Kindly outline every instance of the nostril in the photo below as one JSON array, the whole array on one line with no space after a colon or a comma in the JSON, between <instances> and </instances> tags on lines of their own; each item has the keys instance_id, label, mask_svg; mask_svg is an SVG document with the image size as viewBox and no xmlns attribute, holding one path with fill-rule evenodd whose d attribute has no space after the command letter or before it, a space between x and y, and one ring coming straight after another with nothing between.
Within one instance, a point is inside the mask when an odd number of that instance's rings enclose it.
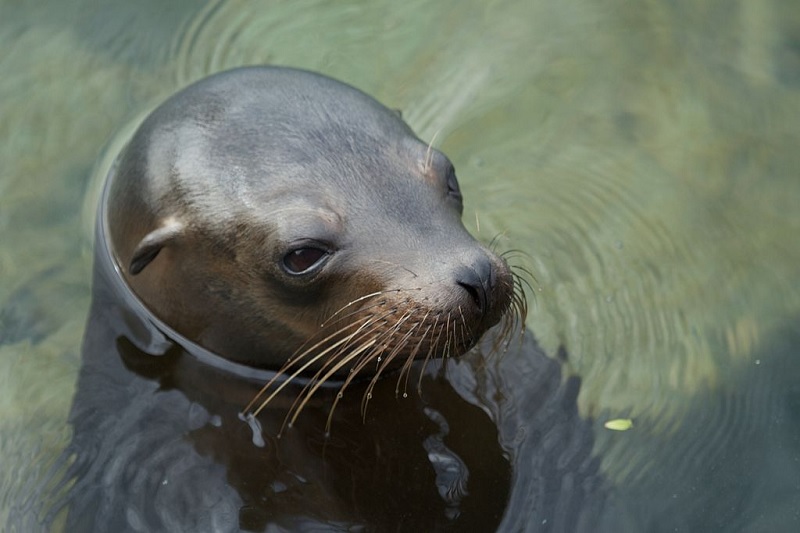
<instances>
[{"instance_id":1,"label":"nostril","mask_svg":"<svg viewBox=\"0 0 800 533\"><path fill-rule=\"evenodd\" d=\"M462 282L458 282L458 285L465 289L470 296L473 300L476 306L481 313L485 312L486 299L486 295L484 290L482 286L474 286L468 283Z\"/></svg>"},{"instance_id":2,"label":"nostril","mask_svg":"<svg viewBox=\"0 0 800 533\"><path fill-rule=\"evenodd\" d=\"M465 290L473 301L479 313L483 314L487 312L490 303L492 287L494 286L494 280L495 274L493 266L491 262L487 257L483 257L471 264L473 265L461 267L457 273L456 279L456 283Z\"/></svg>"}]
</instances>

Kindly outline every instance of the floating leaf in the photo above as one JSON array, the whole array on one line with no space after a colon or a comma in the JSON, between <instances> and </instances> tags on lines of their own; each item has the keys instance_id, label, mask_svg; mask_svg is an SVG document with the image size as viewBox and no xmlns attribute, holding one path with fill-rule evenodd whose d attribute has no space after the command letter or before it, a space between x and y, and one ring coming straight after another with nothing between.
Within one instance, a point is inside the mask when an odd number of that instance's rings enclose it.
<instances>
[{"instance_id":1,"label":"floating leaf","mask_svg":"<svg viewBox=\"0 0 800 533\"><path fill-rule=\"evenodd\" d=\"M604 427L610 430L619 431L627 431L633 427L633 423L631 419L614 419L607 421L604 425Z\"/></svg>"}]
</instances>

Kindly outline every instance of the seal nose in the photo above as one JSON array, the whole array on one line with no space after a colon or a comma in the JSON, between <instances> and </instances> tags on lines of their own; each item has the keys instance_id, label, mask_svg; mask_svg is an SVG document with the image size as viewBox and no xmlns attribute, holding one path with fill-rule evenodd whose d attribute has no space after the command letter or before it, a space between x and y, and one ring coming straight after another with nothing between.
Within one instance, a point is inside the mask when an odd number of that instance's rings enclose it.
<instances>
[{"instance_id":1,"label":"seal nose","mask_svg":"<svg viewBox=\"0 0 800 533\"><path fill-rule=\"evenodd\" d=\"M476 307L480 314L484 314L488 311L491 301L492 290L495 284L495 270L492 263L488 257L484 256L467 266L463 266L459 268L456 274L456 283L464 289L470 296L475 303Z\"/></svg>"}]
</instances>

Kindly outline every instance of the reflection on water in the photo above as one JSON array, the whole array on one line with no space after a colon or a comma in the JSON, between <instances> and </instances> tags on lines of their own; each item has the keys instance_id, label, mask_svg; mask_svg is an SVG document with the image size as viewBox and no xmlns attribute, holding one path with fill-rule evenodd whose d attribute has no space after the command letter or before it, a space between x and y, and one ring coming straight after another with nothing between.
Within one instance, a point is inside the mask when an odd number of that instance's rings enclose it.
<instances>
[{"instance_id":1,"label":"reflection on water","mask_svg":"<svg viewBox=\"0 0 800 533\"><path fill-rule=\"evenodd\" d=\"M0 2L0 370L0 448L10 469L0 474L0 516L38 479L70 437L64 425L79 366L80 341L89 304L90 237L82 220L92 167L114 132L175 89L216 69L251 63L293 64L342 78L398 109L423 139L431 139L455 161L467 201L465 220L485 241L502 234L501 246L525 251L538 283L529 324L550 355L562 344L570 354L565 367L581 378L580 413L595 425L597 455L633 528L795 531L800 498L798 479L797 319L800 309L800 184L796 176L800 163L800 9L791 1L591 2L587 1L445 2L183 2L94 3L75 0L61 3ZM635 428L621 434L606 431L602 421L633 416Z\"/></svg>"}]
</instances>

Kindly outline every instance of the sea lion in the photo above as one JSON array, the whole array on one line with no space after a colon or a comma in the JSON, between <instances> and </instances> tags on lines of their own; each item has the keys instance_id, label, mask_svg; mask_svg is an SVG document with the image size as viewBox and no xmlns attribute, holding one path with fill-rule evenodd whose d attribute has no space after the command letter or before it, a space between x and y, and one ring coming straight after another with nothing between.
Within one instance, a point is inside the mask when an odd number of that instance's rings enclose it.
<instances>
[{"instance_id":1,"label":"sea lion","mask_svg":"<svg viewBox=\"0 0 800 533\"><path fill-rule=\"evenodd\" d=\"M182 335L226 359L256 367L278 369L311 342L342 343L348 347L322 356L310 350L297 365L334 374L375 371L393 363L402 365L408 358L463 354L504 315L512 300L515 282L507 263L473 238L461 224L462 199L453 165L444 154L418 139L397 114L351 86L314 73L287 68L241 68L206 78L173 96L151 114L133 136L110 180L101 215L106 221L108 243L125 281L158 318Z\"/></svg>"},{"instance_id":2,"label":"sea lion","mask_svg":"<svg viewBox=\"0 0 800 533\"><path fill-rule=\"evenodd\" d=\"M591 528L605 498L590 426L577 415L578 377L562 378L560 363L543 355L532 336L511 336L525 311L520 282L503 259L469 235L461 223L462 199L452 165L444 155L417 138L399 116L356 89L317 74L285 68L253 67L214 75L176 94L144 120L108 174L97 223L92 306L84 340L82 366L71 413L72 441L55 467L36 523L51 527L65 507L67 531L321 531L505 530L572 531ZM404 394L410 382L419 394Z\"/></svg>"}]
</instances>

